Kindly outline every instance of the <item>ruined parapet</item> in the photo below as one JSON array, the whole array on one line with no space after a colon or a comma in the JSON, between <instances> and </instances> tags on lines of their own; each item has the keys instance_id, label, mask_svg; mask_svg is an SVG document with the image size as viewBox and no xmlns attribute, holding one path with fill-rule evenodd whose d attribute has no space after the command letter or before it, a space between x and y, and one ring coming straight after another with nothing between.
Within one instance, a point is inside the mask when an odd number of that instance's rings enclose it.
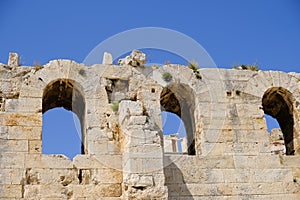
<instances>
[{"instance_id":1,"label":"ruined parapet","mask_svg":"<svg viewBox=\"0 0 300 200\"><path fill-rule=\"evenodd\" d=\"M112 199L116 200L127 199L189 199L212 198L295 199L299 198L300 145L299 126L300 99L299 74L269 71L256 71L221 69L199 69L202 78L198 79L192 70L185 66L171 64L160 67L133 67L129 65L116 66L109 64L98 64L89 67L69 60L54 60L45 65L37 67L18 66L13 69L6 65L0 65L0 148L0 199ZM62 155L46 155L42 153L42 115L49 109L61 106L77 114L82 126L82 152L72 160ZM288 116L293 122L292 132L288 131L295 155L274 154L263 111L271 110L270 114L276 117L284 104L289 105ZM181 118L186 128L186 153L169 154L164 151L164 141L161 115L162 111L172 112ZM163 77L163 73L169 73L173 78L166 81ZM286 90L293 96L288 98L281 92ZM283 125L290 126L291 122Z\"/></svg>"},{"instance_id":2,"label":"ruined parapet","mask_svg":"<svg viewBox=\"0 0 300 200\"><path fill-rule=\"evenodd\" d=\"M138 50L133 50L131 54L130 55L125 57L125 58L119 60L118 63L120 65L129 65L135 67L140 67L144 66L144 65L146 62L146 55L140 51Z\"/></svg>"}]
</instances>

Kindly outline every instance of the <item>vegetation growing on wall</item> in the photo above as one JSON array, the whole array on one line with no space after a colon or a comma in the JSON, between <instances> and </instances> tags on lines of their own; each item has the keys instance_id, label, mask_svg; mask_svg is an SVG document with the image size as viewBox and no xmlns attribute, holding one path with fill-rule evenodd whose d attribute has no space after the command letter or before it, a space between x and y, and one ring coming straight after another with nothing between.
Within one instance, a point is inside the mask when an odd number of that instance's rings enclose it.
<instances>
[{"instance_id":1,"label":"vegetation growing on wall","mask_svg":"<svg viewBox=\"0 0 300 200\"><path fill-rule=\"evenodd\" d=\"M171 81L173 77L172 76L169 72L164 72L162 75L162 79L167 82L170 82Z\"/></svg>"},{"instance_id":2,"label":"vegetation growing on wall","mask_svg":"<svg viewBox=\"0 0 300 200\"><path fill-rule=\"evenodd\" d=\"M241 64L243 65L237 65L233 66L234 69L241 70L245 70L258 71L259 70L259 66L255 64L250 65L246 64Z\"/></svg>"},{"instance_id":3,"label":"vegetation growing on wall","mask_svg":"<svg viewBox=\"0 0 300 200\"><path fill-rule=\"evenodd\" d=\"M117 101L118 102L114 102L111 106L112 110L115 112L117 112L119 108L119 102Z\"/></svg>"},{"instance_id":4,"label":"vegetation growing on wall","mask_svg":"<svg viewBox=\"0 0 300 200\"><path fill-rule=\"evenodd\" d=\"M188 64L188 66L192 71L193 69L193 72L196 78L198 79L202 79L202 77L200 73L198 63L194 61L190 61Z\"/></svg>"}]
</instances>

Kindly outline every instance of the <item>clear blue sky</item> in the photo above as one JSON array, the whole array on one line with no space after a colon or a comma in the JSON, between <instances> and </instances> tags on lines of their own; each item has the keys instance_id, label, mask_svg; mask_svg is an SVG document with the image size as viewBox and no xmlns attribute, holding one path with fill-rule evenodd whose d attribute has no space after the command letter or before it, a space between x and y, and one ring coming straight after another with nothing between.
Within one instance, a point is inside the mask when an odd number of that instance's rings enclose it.
<instances>
[{"instance_id":1,"label":"clear blue sky","mask_svg":"<svg viewBox=\"0 0 300 200\"><path fill-rule=\"evenodd\" d=\"M71 59L80 63L96 45L113 35L130 29L142 27L160 27L172 29L188 35L202 45L214 60L218 67L231 68L233 64L247 64L258 63L263 70L271 69L275 70L300 72L300 1L296 0L226 0L216 0L204 1L200 0L182 1L160 1L154 0L146 2L138 1L118 1L114 0L106 1L69 1L53 0L49 1L31 0L24 1L8 0L1 0L0 5L0 62L7 63L8 52L18 52L24 65L32 65L36 61L41 64L45 64L51 60L59 58ZM150 61L154 63L156 58L152 56Z\"/></svg>"}]
</instances>

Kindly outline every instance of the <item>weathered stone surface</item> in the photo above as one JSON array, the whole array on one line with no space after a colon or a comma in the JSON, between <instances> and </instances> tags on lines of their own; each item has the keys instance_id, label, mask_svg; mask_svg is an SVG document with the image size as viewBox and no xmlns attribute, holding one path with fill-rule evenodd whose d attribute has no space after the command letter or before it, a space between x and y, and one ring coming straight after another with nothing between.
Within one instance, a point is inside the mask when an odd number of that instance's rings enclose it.
<instances>
[{"instance_id":1,"label":"weathered stone surface","mask_svg":"<svg viewBox=\"0 0 300 200\"><path fill-rule=\"evenodd\" d=\"M104 55L103 64L88 66L68 60L56 60L39 67L19 67L16 58L11 57L9 67L0 63L0 200L40 199L44 200L63 199L76 199L80 200L97 199L119 200L124 199L176 199L180 200L205 199L300 199L300 178L300 126L299 122L300 102L299 74L268 71L254 71L219 69L200 69L202 79L196 79L192 70L185 66L169 64L162 67L145 67L145 55L138 51L134 52L119 63L123 66L113 66L110 54ZM80 120L82 129L83 155L77 155L72 160L62 155L44 155L42 150L43 144L42 132L43 124L42 117L44 112L56 107L63 107L76 113ZM162 111L169 111L181 118L186 130L183 152L166 152L164 145ZM274 130L268 134L264 114L269 114L278 120L282 133ZM165 72L171 73L172 79L168 82L161 76ZM288 149L287 153L278 149L278 146Z\"/></svg>"}]
</instances>

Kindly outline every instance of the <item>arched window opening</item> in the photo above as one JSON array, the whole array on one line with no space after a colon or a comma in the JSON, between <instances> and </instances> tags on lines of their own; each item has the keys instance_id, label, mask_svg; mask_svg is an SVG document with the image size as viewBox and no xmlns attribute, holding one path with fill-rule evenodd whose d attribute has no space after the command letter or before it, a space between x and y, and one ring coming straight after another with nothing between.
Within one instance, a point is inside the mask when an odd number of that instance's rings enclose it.
<instances>
[{"instance_id":1,"label":"arched window opening","mask_svg":"<svg viewBox=\"0 0 300 200\"><path fill-rule=\"evenodd\" d=\"M47 154L64 154L72 159L75 155L84 153L84 133L85 104L81 88L75 81L66 79L60 79L49 84L44 90L42 107L43 117L42 144L42 153Z\"/></svg>"},{"instance_id":2,"label":"arched window opening","mask_svg":"<svg viewBox=\"0 0 300 200\"><path fill-rule=\"evenodd\" d=\"M163 137L164 145L164 151L167 152L172 152L187 153L187 145L186 132L185 128L184 123L177 115L170 112L163 111L161 114L162 120Z\"/></svg>"},{"instance_id":3,"label":"arched window opening","mask_svg":"<svg viewBox=\"0 0 300 200\"><path fill-rule=\"evenodd\" d=\"M286 153L286 155L294 155L294 145L293 141L294 137L294 129L293 106L293 99L292 95L287 89L280 87L273 87L271 88L270 88L265 92L263 96L262 103L263 109L265 114L269 115L277 120L283 135L284 142ZM280 132L279 134L276 135L280 135Z\"/></svg>"},{"instance_id":4,"label":"arched window opening","mask_svg":"<svg viewBox=\"0 0 300 200\"><path fill-rule=\"evenodd\" d=\"M194 136L195 132L195 122L194 115L195 107L193 91L187 86L183 84L174 84L176 83L166 86L161 93L160 102L162 111L166 111L172 113L176 115L183 121L186 132L186 142L183 140L182 144L186 143L186 147L182 147L182 152L186 151L190 155L196 155L195 148L195 140ZM168 137L177 137L175 135Z\"/></svg>"},{"instance_id":5,"label":"arched window opening","mask_svg":"<svg viewBox=\"0 0 300 200\"><path fill-rule=\"evenodd\" d=\"M63 154L71 159L77 155L82 153L81 148L81 130L80 123L79 119L76 114L61 107L55 108L49 110L43 114L43 124L42 139L43 137L42 152L44 154Z\"/></svg>"}]
</instances>

